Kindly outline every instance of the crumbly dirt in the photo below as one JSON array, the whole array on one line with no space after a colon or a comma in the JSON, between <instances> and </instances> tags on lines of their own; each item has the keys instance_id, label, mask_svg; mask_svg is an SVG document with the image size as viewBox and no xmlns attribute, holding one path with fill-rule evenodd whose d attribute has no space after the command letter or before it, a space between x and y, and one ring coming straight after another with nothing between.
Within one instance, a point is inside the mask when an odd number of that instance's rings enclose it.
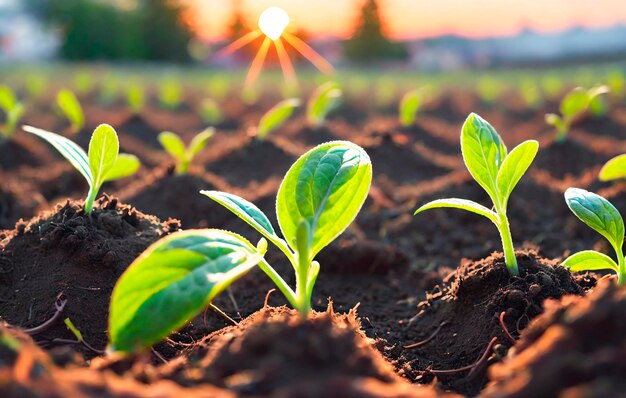
<instances>
[{"instance_id":1,"label":"crumbly dirt","mask_svg":"<svg viewBox=\"0 0 626 398\"><path fill-rule=\"evenodd\" d=\"M117 199L105 196L98 200L91 215L86 215L80 202L70 201L27 221L18 222L13 230L4 231L0 237L0 263L2 271L0 275L0 319L14 325L27 329L40 325L52 317L55 312L55 301L61 297L67 302L60 320L34 337L41 345L56 346L55 339L73 339L72 335L63 324L63 318L69 318L92 346L99 350L104 348L107 342L106 332L109 299L115 281L134 259L152 243L161 237L180 228L177 220L162 222L153 216L148 216L127 205L120 204ZM94 356L96 352L80 349L88 356Z\"/></svg>"},{"instance_id":2,"label":"crumbly dirt","mask_svg":"<svg viewBox=\"0 0 626 398\"><path fill-rule=\"evenodd\" d=\"M613 277L600 280L597 287L585 297L566 296L558 300L548 300L545 304L545 313L534 320L523 333L518 343L504 360L490 369L491 383L482 395L487 398L556 397L580 398L587 397L622 397L626 388L624 377L626 370L626 325L623 321L626 314L626 289L617 287Z\"/></svg>"},{"instance_id":3,"label":"crumbly dirt","mask_svg":"<svg viewBox=\"0 0 626 398\"><path fill-rule=\"evenodd\" d=\"M443 388L469 395L476 395L487 381L485 370L486 364L474 371L469 370L454 372L450 374L436 374L436 371L459 369L477 362L493 338L497 339L493 352L500 355L513 345L513 341L534 317L542 313L542 302L549 298L558 298L567 294L583 295L586 288L593 286L595 280L589 276L580 277L577 281L569 271L554 261L543 258L532 251L517 251L516 255L521 275L511 277L504 263L503 255L498 253L479 261L463 261L456 271L444 279L444 284L430 292L420 305L421 311L405 325L399 328L395 340L400 343L388 351L387 355L398 357L405 369L409 367L415 381L428 383L436 379ZM422 341L435 334L433 340L414 348L401 348Z\"/></svg>"}]
</instances>

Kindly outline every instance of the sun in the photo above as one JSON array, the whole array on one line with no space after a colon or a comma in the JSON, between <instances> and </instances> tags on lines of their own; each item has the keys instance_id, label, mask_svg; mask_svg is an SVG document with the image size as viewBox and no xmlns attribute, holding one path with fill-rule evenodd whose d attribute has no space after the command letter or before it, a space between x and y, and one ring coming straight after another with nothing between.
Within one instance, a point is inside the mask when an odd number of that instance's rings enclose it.
<instances>
[{"instance_id":1,"label":"sun","mask_svg":"<svg viewBox=\"0 0 626 398\"><path fill-rule=\"evenodd\" d=\"M249 44L263 35L266 35L250 66L244 86L250 86L258 77L263 67L264 62L271 45L275 48L284 77L289 85L297 85L297 79L293 65L286 50L284 41L301 54L323 73L332 73L334 69L331 64L301 39L285 30L290 22L290 17L284 9L275 6L265 9L260 15L258 21L258 28L246 34L219 51L218 56L232 53Z\"/></svg>"},{"instance_id":2,"label":"sun","mask_svg":"<svg viewBox=\"0 0 626 398\"><path fill-rule=\"evenodd\" d=\"M279 7L271 7L264 10L260 15L258 21L259 29L268 37L273 40L279 39L290 22L290 18L286 11Z\"/></svg>"}]
</instances>

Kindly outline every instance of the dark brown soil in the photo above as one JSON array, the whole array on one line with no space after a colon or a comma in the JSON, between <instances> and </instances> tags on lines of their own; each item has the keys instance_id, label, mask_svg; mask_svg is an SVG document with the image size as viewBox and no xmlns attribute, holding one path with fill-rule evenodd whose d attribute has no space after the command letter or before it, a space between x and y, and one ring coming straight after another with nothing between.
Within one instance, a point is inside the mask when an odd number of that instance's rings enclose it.
<instances>
[{"instance_id":1,"label":"dark brown soil","mask_svg":"<svg viewBox=\"0 0 626 398\"><path fill-rule=\"evenodd\" d=\"M179 227L178 221L160 222L156 217L144 215L130 206L119 204L116 198L102 197L97 203L91 215L85 214L81 203L69 201L28 221L19 222L13 230L5 231L0 242L0 262L2 266L0 308L1 319L13 325L30 329L45 322L55 313L55 301L60 294L68 301L62 318L70 318L89 343L97 349L103 349L107 342L106 332L108 305L113 285L124 270L148 245ZM61 320L35 337L40 343L55 346L54 340L60 338L73 338ZM87 356L94 356L93 352L83 350Z\"/></svg>"},{"instance_id":2,"label":"dark brown soil","mask_svg":"<svg viewBox=\"0 0 626 398\"><path fill-rule=\"evenodd\" d=\"M375 380L381 384L401 386L407 382L397 376L392 367L373 346L373 342L362 333L355 309L344 315L335 314L330 305L326 312L315 312L307 319L302 319L296 312L285 307L265 307L236 325L222 329L205 337L193 347L184 351L182 357L161 368L162 377L170 378L183 385L196 385L200 383L207 383L236 392L239 396L332 397L368 396L353 390L354 380ZM429 387L423 390L433 392Z\"/></svg>"},{"instance_id":3,"label":"dark brown soil","mask_svg":"<svg viewBox=\"0 0 626 398\"><path fill-rule=\"evenodd\" d=\"M518 343L501 364L494 365L490 370L492 381L482 396L487 398L508 397L512 398L533 397L622 397L626 388L624 376L626 369L626 325L623 321L626 314L626 289L617 287L614 280L602 279L594 290L585 297L567 296L559 300L548 300L545 304L545 313L534 320L523 333Z\"/></svg>"},{"instance_id":4,"label":"dark brown soil","mask_svg":"<svg viewBox=\"0 0 626 398\"><path fill-rule=\"evenodd\" d=\"M31 187L26 184L7 179L0 186L0 230L5 229L12 229L17 221L21 218L30 218L34 216L37 210L45 205L45 199Z\"/></svg>"},{"instance_id":5,"label":"dark brown soil","mask_svg":"<svg viewBox=\"0 0 626 398\"><path fill-rule=\"evenodd\" d=\"M231 153L208 165L207 170L223 178L232 185L239 187L244 187L253 182L263 181L274 176L282 178L296 158L295 156L287 152L276 144L269 140L263 140L251 139L249 144Z\"/></svg>"},{"instance_id":6,"label":"dark brown soil","mask_svg":"<svg viewBox=\"0 0 626 398\"><path fill-rule=\"evenodd\" d=\"M225 223L236 216L231 216L220 207L215 211L216 205L212 200L200 194L200 190L214 190L218 188L206 179L207 177L193 173L181 175L176 174L173 166L165 166L156 170L145 178L130 185L125 189L119 192L120 199L124 202L134 206L146 214L152 214L163 219L170 217L180 220L183 228L219 228L224 227Z\"/></svg>"},{"instance_id":7,"label":"dark brown soil","mask_svg":"<svg viewBox=\"0 0 626 398\"><path fill-rule=\"evenodd\" d=\"M457 270L447 278L442 286L434 289L420 305L421 309L419 314L397 330L397 334L392 341L399 341L398 345L387 352L391 357L401 356L400 362L404 362L412 368L415 381L430 382L435 378L445 388L469 395L476 395L487 381L484 365L474 372L466 371L435 375L431 371L459 369L475 363L487 348L491 339L497 337L495 353L500 354L512 345L499 320L500 313L504 312L504 323L509 334L515 339L531 319L542 313L542 302L548 298L558 298L566 294L582 295L586 288L593 286L594 280L581 279L582 287L568 271L553 261L542 258L532 251L518 251L516 254L520 271L520 277L511 277L505 265L502 254L498 253L479 261L463 261ZM402 347L425 339L436 331L441 326L433 340L417 348L402 349Z\"/></svg>"},{"instance_id":8,"label":"dark brown soil","mask_svg":"<svg viewBox=\"0 0 626 398\"><path fill-rule=\"evenodd\" d=\"M610 157L606 155L596 153L585 144L570 137L565 142L553 142L539 151L535 161L535 165L545 170L553 176L557 178L564 178L568 176L578 177L584 172L595 166L600 166L606 162Z\"/></svg>"}]
</instances>

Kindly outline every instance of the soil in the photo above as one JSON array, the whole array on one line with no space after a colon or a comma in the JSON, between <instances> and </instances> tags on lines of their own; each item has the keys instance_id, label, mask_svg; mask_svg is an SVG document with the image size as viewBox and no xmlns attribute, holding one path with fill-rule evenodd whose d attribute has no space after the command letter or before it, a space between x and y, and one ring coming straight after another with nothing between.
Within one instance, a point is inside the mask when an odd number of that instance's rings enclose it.
<instances>
[{"instance_id":1,"label":"soil","mask_svg":"<svg viewBox=\"0 0 626 398\"><path fill-rule=\"evenodd\" d=\"M566 296L558 300L548 300L545 304L545 313L534 320L523 333L517 345L501 363L493 366L490 370L492 382L482 395L487 398L506 397L543 397L564 396L576 398L589 397L614 397L623 396L626 385L623 375L626 370L626 326L623 321L626 310L626 289L616 287L615 281L606 278L599 282L597 287L585 297Z\"/></svg>"},{"instance_id":2,"label":"soil","mask_svg":"<svg viewBox=\"0 0 626 398\"><path fill-rule=\"evenodd\" d=\"M178 229L178 221L161 222L156 217L144 215L131 206L120 204L117 199L105 196L99 199L91 215L84 214L82 203L71 201L57 205L53 211L45 212L27 221L19 221L13 230L4 231L0 237L0 262L2 269L0 307L1 320L23 328L31 328L40 325L52 317L55 312L55 301L60 297L67 301L63 314L63 318L69 318L81 332L90 345L100 350L106 346L107 340L106 331L109 299L115 281L134 259L153 242L165 235ZM61 320L35 336L38 343L54 347L56 339L73 338ZM87 357L93 357L96 353L89 350L82 350Z\"/></svg>"},{"instance_id":3,"label":"soil","mask_svg":"<svg viewBox=\"0 0 626 398\"><path fill-rule=\"evenodd\" d=\"M518 251L516 254L520 275L511 277L500 252L479 261L463 261L455 272L446 277L443 284L427 294L426 300L419 304L420 312L404 327L398 328L393 340L405 345L404 351L398 345L386 353L393 357L400 356L400 362L405 362L404 369L409 365L416 381L430 383L435 378L445 388L473 396L477 394L487 381L485 370L487 362L477 369L437 375L436 371L458 369L475 363L487 348L491 339L496 337L495 355L500 355L512 346L520 331L525 328L530 320L542 313L542 302L548 298L558 298L568 294L581 295L596 282L591 276L580 277L578 282L568 270L554 261L543 258L532 251ZM436 333L435 337L429 342L418 347L405 349L408 344L421 341Z\"/></svg>"}]
</instances>

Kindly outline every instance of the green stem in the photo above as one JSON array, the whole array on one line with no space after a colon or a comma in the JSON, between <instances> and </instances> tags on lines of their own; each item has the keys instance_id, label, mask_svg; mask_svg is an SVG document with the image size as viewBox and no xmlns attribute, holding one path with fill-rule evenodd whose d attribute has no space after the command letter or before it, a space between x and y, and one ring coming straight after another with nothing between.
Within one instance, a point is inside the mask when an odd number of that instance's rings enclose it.
<instances>
[{"instance_id":1,"label":"green stem","mask_svg":"<svg viewBox=\"0 0 626 398\"><path fill-rule=\"evenodd\" d=\"M505 259L505 262L511 276L519 276L519 271L514 248L511 235L509 223L505 212L498 212L498 221L497 226L501 237Z\"/></svg>"},{"instance_id":2,"label":"green stem","mask_svg":"<svg viewBox=\"0 0 626 398\"><path fill-rule=\"evenodd\" d=\"M87 197L85 201L85 212L86 214L90 214L92 212L94 203L99 190L99 187L91 186Z\"/></svg>"},{"instance_id":3,"label":"green stem","mask_svg":"<svg viewBox=\"0 0 626 398\"><path fill-rule=\"evenodd\" d=\"M259 262L259 266L270 278L287 299L291 306L297 309L298 301L296 295L286 282L283 279L265 259L263 259Z\"/></svg>"},{"instance_id":4,"label":"green stem","mask_svg":"<svg viewBox=\"0 0 626 398\"><path fill-rule=\"evenodd\" d=\"M626 282L626 262L623 254L621 250L617 251L616 249L616 252L618 260L618 266L619 270L618 277L618 284L619 286L623 286Z\"/></svg>"},{"instance_id":5,"label":"green stem","mask_svg":"<svg viewBox=\"0 0 626 398\"><path fill-rule=\"evenodd\" d=\"M307 317L311 308L310 301L307 292L310 262L309 264L308 251L303 253L298 253L296 268L296 299L298 304L296 308L304 319Z\"/></svg>"}]
</instances>

